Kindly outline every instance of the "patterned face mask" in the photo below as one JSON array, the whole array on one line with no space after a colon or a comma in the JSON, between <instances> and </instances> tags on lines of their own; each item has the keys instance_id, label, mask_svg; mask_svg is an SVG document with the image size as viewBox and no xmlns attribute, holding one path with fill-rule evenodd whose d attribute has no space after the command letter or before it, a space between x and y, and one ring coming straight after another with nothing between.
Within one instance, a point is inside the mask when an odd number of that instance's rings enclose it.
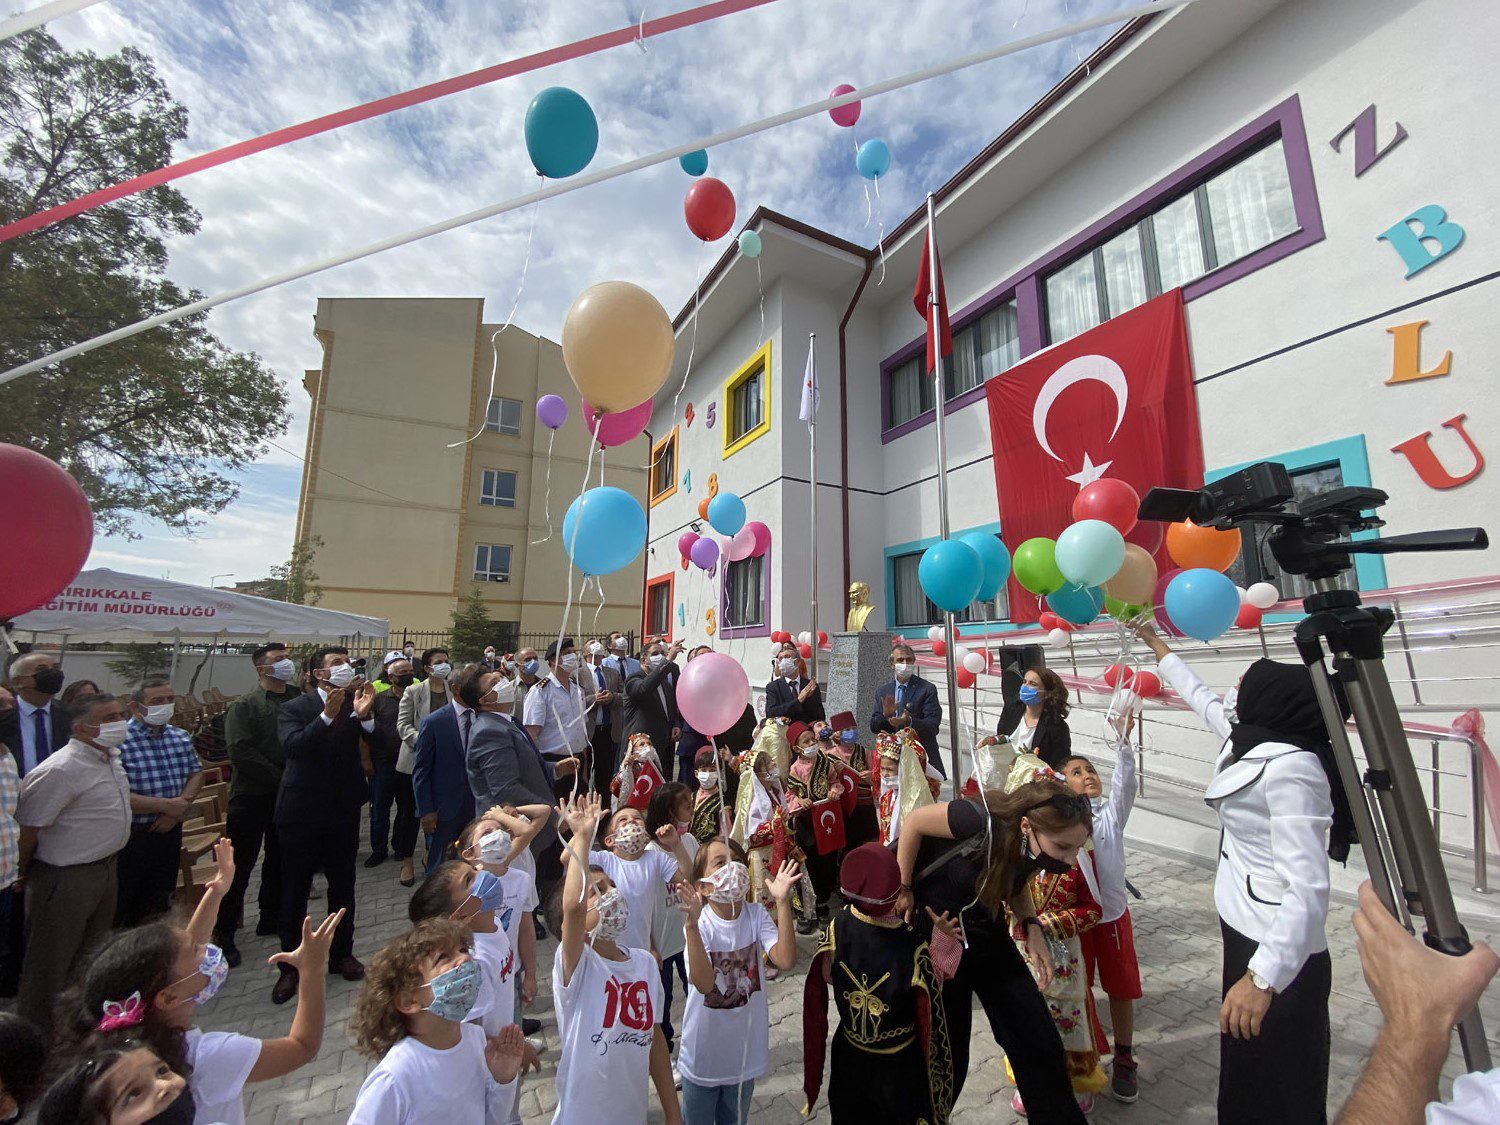
<instances>
[{"instance_id":1,"label":"patterned face mask","mask_svg":"<svg viewBox=\"0 0 1500 1125\"><path fill-rule=\"evenodd\" d=\"M645 850L650 838L645 827L634 821L628 821L613 833L614 848L622 854L628 856L639 855Z\"/></svg>"},{"instance_id":2,"label":"patterned face mask","mask_svg":"<svg viewBox=\"0 0 1500 1125\"><path fill-rule=\"evenodd\" d=\"M612 887L600 895L595 902L595 909L598 915L598 922L590 934L591 939L598 940L617 941L628 927L630 918L629 904L620 890Z\"/></svg>"},{"instance_id":3,"label":"patterned face mask","mask_svg":"<svg viewBox=\"0 0 1500 1125\"><path fill-rule=\"evenodd\" d=\"M727 905L742 901L749 887L750 879L747 867L738 861L733 860L711 874L706 880L711 888L708 897L712 901Z\"/></svg>"},{"instance_id":4,"label":"patterned face mask","mask_svg":"<svg viewBox=\"0 0 1500 1125\"><path fill-rule=\"evenodd\" d=\"M476 1001L481 985L481 969L477 962L469 960L439 974L426 984L433 991L433 999L425 1008L440 1018L454 1022L462 1022L470 1013Z\"/></svg>"},{"instance_id":5,"label":"patterned face mask","mask_svg":"<svg viewBox=\"0 0 1500 1125\"><path fill-rule=\"evenodd\" d=\"M211 943L205 946L203 955L196 972L205 977L205 983L198 993L190 998L191 1002L198 1005L206 1003L216 995L227 977L228 966L221 948Z\"/></svg>"}]
</instances>

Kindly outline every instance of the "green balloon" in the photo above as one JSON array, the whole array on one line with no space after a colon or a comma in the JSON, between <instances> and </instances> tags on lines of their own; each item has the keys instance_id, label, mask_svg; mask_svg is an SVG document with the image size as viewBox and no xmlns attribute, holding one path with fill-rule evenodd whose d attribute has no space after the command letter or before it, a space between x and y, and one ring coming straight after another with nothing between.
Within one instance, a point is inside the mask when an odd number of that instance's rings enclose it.
<instances>
[{"instance_id":1,"label":"green balloon","mask_svg":"<svg viewBox=\"0 0 1500 1125\"><path fill-rule=\"evenodd\" d=\"M1056 541L1043 537L1036 537L1023 542L1015 551L1013 557L1013 573L1019 583L1030 592L1039 595L1048 595L1062 588L1068 582L1055 562Z\"/></svg>"},{"instance_id":2,"label":"green balloon","mask_svg":"<svg viewBox=\"0 0 1500 1125\"><path fill-rule=\"evenodd\" d=\"M1106 594L1104 604L1106 614L1115 620L1125 622L1133 619L1147 612L1147 607L1141 604L1125 603Z\"/></svg>"}]
</instances>

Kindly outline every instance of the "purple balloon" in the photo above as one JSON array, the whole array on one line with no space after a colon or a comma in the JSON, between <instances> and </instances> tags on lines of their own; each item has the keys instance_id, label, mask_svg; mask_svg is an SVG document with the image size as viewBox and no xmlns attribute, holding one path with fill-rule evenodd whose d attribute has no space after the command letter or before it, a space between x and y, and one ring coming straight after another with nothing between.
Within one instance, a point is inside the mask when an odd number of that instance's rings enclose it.
<instances>
[{"instance_id":1,"label":"purple balloon","mask_svg":"<svg viewBox=\"0 0 1500 1125\"><path fill-rule=\"evenodd\" d=\"M536 406L537 417L546 427L555 431L563 425L569 413L567 404L564 399L556 395L548 394L538 399Z\"/></svg>"},{"instance_id":2,"label":"purple balloon","mask_svg":"<svg viewBox=\"0 0 1500 1125\"><path fill-rule=\"evenodd\" d=\"M707 537L700 537L692 545L690 551L690 561L706 572L714 567L718 559L719 547L714 539Z\"/></svg>"},{"instance_id":3,"label":"purple balloon","mask_svg":"<svg viewBox=\"0 0 1500 1125\"><path fill-rule=\"evenodd\" d=\"M683 532L678 541L678 546L680 554L686 558L691 558L691 554L694 544L701 538L698 534L690 530Z\"/></svg>"}]
</instances>

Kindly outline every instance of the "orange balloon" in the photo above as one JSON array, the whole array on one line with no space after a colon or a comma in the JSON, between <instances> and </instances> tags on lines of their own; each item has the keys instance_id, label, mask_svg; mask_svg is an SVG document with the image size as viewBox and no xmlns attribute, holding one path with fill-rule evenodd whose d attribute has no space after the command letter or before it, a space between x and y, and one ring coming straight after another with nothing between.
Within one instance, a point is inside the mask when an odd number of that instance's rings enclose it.
<instances>
[{"instance_id":1,"label":"orange balloon","mask_svg":"<svg viewBox=\"0 0 1500 1125\"><path fill-rule=\"evenodd\" d=\"M1152 603L1158 578L1158 569L1150 554L1137 544L1126 542L1124 561L1116 574L1103 585L1107 594L1125 603L1148 605Z\"/></svg>"},{"instance_id":2,"label":"orange balloon","mask_svg":"<svg viewBox=\"0 0 1500 1125\"><path fill-rule=\"evenodd\" d=\"M1232 565L1239 556L1241 548L1241 532L1236 529L1222 531L1209 527L1201 527L1189 521L1168 525L1166 536L1166 544L1169 555L1183 569L1204 568L1222 572Z\"/></svg>"},{"instance_id":3,"label":"orange balloon","mask_svg":"<svg viewBox=\"0 0 1500 1125\"><path fill-rule=\"evenodd\" d=\"M608 280L589 287L574 300L566 315L562 331L562 348L565 367L583 398L607 413L632 409L651 398L667 379L674 358L675 338L670 317L651 293L632 283Z\"/></svg>"},{"instance_id":4,"label":"orange balloon","mask_svg":"<svg viewBox=\"0 0 1500 1125\"><path fill-rule=\"evenodd\" d=\"M708 508L710 501L709 497L699 501L698 512L701 519L707 520L708 516Z\"/></svg>"}]
</instances>

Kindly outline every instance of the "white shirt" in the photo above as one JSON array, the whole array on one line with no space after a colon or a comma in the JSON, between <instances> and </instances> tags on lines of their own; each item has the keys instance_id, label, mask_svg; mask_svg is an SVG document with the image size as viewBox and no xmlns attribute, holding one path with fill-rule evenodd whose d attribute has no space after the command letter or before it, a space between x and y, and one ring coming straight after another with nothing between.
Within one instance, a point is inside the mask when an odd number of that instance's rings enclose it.
<instances>
[{"instance_id":1,"label":"white shirt","mask_svg":"<svg viewBox=\"0 0 1500 1125\"><path fill-rule=\"evenodd\" d=\"M1007 740L1017 753L1026 753L1030 752L1036 729L1036 726L1028 726L1024 710L1017 726L1007 735Z\"/></svg>"},{"instance_id":2,"label":"white shirt","mask_svg":"<svg viewBox=\"0 0 1500 1125\"><path fill-rule=\"evenodd\" d=\"M186 1059L192 1071L188 1082L195 1101L195 1120L230 1125L245 1125L242 1092L250 1073L260 1056L262 1045L261 1040L229 1032L205 1032L195 1027L188 1030L185 1037Z\"/></svg>"},{"instance_id":3,"label":"white shirt","mask_svg":"<svg viewBox=\"0 0 1500 1125\"><path fill-rule=\"evenodd\" d=\"M47 753L54 735L53 725L58 719L58 709L50 702L40 707L34 706L18 695L16 701L19 717L22 755L20 772L23 776L31 771ZM43 747L37 747L35 739L35 713L42 710L47 729L48 743Z\"/></svg>"},{"instance_id":4,"label":"white shirt","mask_svg":"<svg viewBox=\"0 0 1500 1125\"><path fill-rule=\"evenodd\" d=\"M1452 1098L1448 1103L1434 1102L1427 1105L1425 1115L1426 1125L1491 1125L1500 1120L1500 1067L1484 1072L1472 1072L1458 1077L1454 1083Z\"/></svg>"},{"instance_id":5,"label":"white shirt","mask_svg":"<svg viewBox=\"0 0 1500 1125\"><path fill-rule=\"evenodd\" d=\"M528 847L508 868L504 875L500 875L503 897L502 907L497 913L497 919L513 947L519 950L519 934L524 913L534 911L540 902L536 891L534 874L527 871L522 865L524 859L530 859L533 866L530 871L534 872L534 860L530 856Z\"/></svg>"},{"instance_id":6,"label":"white shirt","mask_svg":"<svg viewBox=\"0 0 1500 1125\"><path fill-rule=\"evenodd\" d=\"M1128 904L1125 882L1124 828L1136 795L1135 758L1128 739L1117 741L1115 765L1107 795L1092 801L1093 814L1092 851L1079 866L1091 891L1101 907L1100 923L1114 922L1124 915Z\"/></svg>"},{"instance_id":7,"label":"white shirt","mask_svg":"<svg viewBox=\"0 0 1500 1125\"><path fill-rule=\"evenodd\" d=\"M1222 832L1215 886L1215 904L1224 922L1259 945L1248 967L1279 992L1289 986L1310 956L1327 949L1325 928L1328 908L1329 880L1326 841L1333 817L1328 780L1316 755L1284 743L1260 743L1235 762L1227 744L1230 732L1221 699L1174 653L1160 661L1160 673L1214 733L1226 740L1204 798L1219 814Z\"/></svg>"},{"instance_id":8,"label":"white shirt","mask_svg":"<svg viewBox=\"0 0 1500 1125\"><path fill-rule=\"evenodd\" d=\"M652 922L656 902L663 895L665 885L677 879L678 862L672 854L648 849L636 860L623 859L608 851L590 851L590 864L603 868L629 905L629 921L625 931L617 940L616 944L634 949L650 950Z\"/></svg>"},{"instance_id":9,"label":"white shirt","mask_svg":"<svg viewBox=\"0 0 1500 1125\"><path fill-rule=\"evenodd\" d=\"M472 956L481 968L481 987L468 1019L479 1023L487 1036L494 1036L504 1027L515 1022L515 977L519 962L510 938L502 928L493 933L472 933Z\"/></svg>"},{"instance_id":10,"label":"white shirt","mask_svg":"<svg viewBox=\"0 0 1500 1125\"><path fill-rule=\"evenodd\" d=\"M684 924L685 918L678 905L676 882L671 882L664 887L654 906L651 927L651 940L656 953L663 960L683 953L686 945ZM681 836L681 841L690 859L696 855L700 844L689 832ZM653 841L646 850L667 854L660 844Z\"/></svg>"},{"instance_id":11,"label":"white shirt","mask_svg":"<svg viewBox=\"0 0 1500 1125\"><path fill-rule=\"evenodd\" d=\"M552 760L583 752L588 742L588 731L583 717L584 707L582 693L577 683L571 680L565 689L554 673L539 682L526 694L522 721L524 726L540 728L534 740L543 756Z\"/></svg>"},{"instance_id":12,"label":"white shirt","mask_svg":"<svg viewBox=\"0 0 1500 1125\"><path fill-rule=\"evenodd\" d=\"M434 1049L409 1036L399 1040L369 1074L360 1089L347 1125L415 1125L436 1122L442 1125L503 1125L515 1098L517 1079L503 1085L494 1081L484 1057L486 1042L484 1031L475 1024L463 1024L459 1044L446 1050Z\"/></svg>"},{"instance_id":13,"label":"white shirt","mask_svg":"<svg viewBox=\"0 0 1500 1125\"><path fill-rule=\"evenodd\" d=\"M560 943L554 955L552 994L558 1017L561 1043L556 1075L557 1106L552 1125L641 1125L648 1117L650 1052L662 1009L662 989L659 967L648 951L628 949L625 962L606 961L586 942L570 980L563 982L563 952Z\"/></svg>"},{"instance_id":14,"label":"white shirt","mask_svg":"<svg viewBox=\"0 0 1500 1125\"><path fill-rule=\"evenodd\" d=\"M771 952L779 938L775 921L758 902L746 902L735 920L722 919L711 906L705 906L698 920L698 929L714 973L714 989L707 996L689 987L683 1028L677 1065L683 1077L701 1086L724 1086L757 1079L769 1072L769 1016L760 955Z\"/></svg>"},{"instance_id":15,"label":"white shirt","mask_svg":"<svg viewBox=\"0 0 1500 1125\"><path fill-rule=\"evenodd\" d=\"M38 829L36 858L52 866L72 866L101 861L119 852L128 840L130 828L129 783L117 749L105 752L74 738L23 777L15 816L19 825Z\"/></svg>"}]
</instances>

